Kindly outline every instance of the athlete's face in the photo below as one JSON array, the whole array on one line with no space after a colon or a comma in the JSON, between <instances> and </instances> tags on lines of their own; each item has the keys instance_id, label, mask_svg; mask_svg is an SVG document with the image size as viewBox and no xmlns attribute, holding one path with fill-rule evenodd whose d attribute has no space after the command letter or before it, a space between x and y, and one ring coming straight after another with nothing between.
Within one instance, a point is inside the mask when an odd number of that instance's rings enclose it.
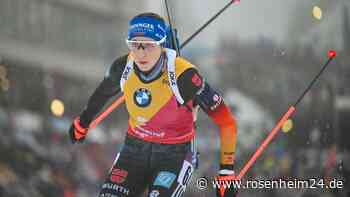
<instances>
[{"instance_id":1,"label":"athlete's face","mask_svg":"<svg viewBox=\"0 0 350 197\"><path fill-rule=\"evenodd\" d=\"M129 45L130 52L134 59L136 64L141 71L145 71L145 72L150 70L153 68L160 57L162 49L160 45L155 43L153 39L145 37L136 37L131 40L135 41L134 43L130 43ZM141 41L139 42L136 41ZM146 41L151 41L149 42Z\"/></svg>"}]
</instances>

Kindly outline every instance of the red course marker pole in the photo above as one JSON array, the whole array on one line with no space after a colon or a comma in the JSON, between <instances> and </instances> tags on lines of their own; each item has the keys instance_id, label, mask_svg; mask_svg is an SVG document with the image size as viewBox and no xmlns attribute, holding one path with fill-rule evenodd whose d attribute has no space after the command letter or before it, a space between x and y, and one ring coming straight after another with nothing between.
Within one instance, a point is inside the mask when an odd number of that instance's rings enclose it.
<instances>
[{"instance_id":1,"label":"red course marker pole","mask_svg":"<svg viewBox=\"0 0 350 197\"><path fill-rule=\"evenodd\" d=\"M258 148L256 151L250 159L239 173L237 177L237 179L241 180L242 178L257 159L266 148L272 140L277 134L280 130L281 128L284 124L292 115L295 111L297 109L293 106L292 105L279 121L275 127L271 130L269 134Z\"/></svg>"}]
</instances>

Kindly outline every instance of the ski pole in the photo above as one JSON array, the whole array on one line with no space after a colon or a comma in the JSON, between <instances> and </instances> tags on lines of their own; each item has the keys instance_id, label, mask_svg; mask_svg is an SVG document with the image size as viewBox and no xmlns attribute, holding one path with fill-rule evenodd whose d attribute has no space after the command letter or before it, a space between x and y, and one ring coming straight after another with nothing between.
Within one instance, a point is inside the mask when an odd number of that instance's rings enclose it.
<instances>
[{"instance_id":1,"label":"ski pole","mask_svg":"<svg viewBox=\"0 0 350 197\"><path fill-rule=\"evenodd\" d=\"M165 0L165 5L167 14L168 22L170 27L170 31L172 38L172 45L174 46L178 56L180 56L180 50L178 45L177 44L176 39L176 35L174 31L173 30L172 20L170 14L170 12L168 6L168 0Z\"/></svg>"},{"instance_id":2,"label":"ski pole","mask_svg":"<svg viewBox=\"0 0 350 197\"><path fill-rule=\"evenodd\" d=\"M289 107L288 111L286 112L278 122L276 126L272 129L268 135L257 149L252 156L244 166L237 176L232 176L218 177L218 180L241 180L242 178L262 153L277 134L280 129L283 125L292 115L296 110L297 106L314 84L330 63L336 56L336 51L332 50L331 49L328 53L329 58L322 68L318 73L312 80L307 87L299 97L295 103Z\"/></svg>"},{"instance_id":3,"label":"ski pole","mask_svg":"<svg viewBox=\"0 0 350 197\"><path fill-rule=\"evenodd\" d=\"M94 128L104 119L115 109L122 104L125 100L125 99L124 95L122 95L117 99L104 111L100 114L98 116L95 120L91 122L89 128Z\"/></svg>"},{"instance_id":4,"label":"ski pole","mask_svg":"<svg viewBox=\"0 0 350 197\"><path fill-rule=\"evenodd\" d=\"M231 1L227 4L213 16L205 23L196 31L180 45L180 49L181 49L185 46L196 36L214 20L220 15L229 7L234 3L238 3L241 1L239 0L229 0Z\"/></svg>"}]
</instances>

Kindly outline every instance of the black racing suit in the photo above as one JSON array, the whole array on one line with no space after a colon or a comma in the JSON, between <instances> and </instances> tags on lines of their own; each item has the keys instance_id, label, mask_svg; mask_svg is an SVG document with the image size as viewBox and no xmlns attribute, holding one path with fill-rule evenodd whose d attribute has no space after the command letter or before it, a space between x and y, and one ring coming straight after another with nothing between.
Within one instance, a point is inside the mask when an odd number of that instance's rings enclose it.
<instances>
[{"instance_id":1,"label":"black racing suit","mask_svg":"<svg viewBox=\"0 0 350 197\"><path fill-rule=\"evenodd\" d=\"M130 136L126 136L125 142L122 150L117 157L107 179L106 179L99 196L102 197L141 196L144 192L146 187L148 187L149 196L172 196L177 197L182 195L194 169L192 164L191 166L192 154L190 150L190 143L178 144L159 144L140 140Z\"/></svg>"}]
</instances>

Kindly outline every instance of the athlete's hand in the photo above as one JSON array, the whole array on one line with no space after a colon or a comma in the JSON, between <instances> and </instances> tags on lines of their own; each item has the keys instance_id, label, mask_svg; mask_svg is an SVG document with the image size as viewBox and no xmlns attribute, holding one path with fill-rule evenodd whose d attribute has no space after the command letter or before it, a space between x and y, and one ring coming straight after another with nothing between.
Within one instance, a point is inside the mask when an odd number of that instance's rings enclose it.
<instances>
[{"instance_id":1,"label":"athlete's hand","mask_svg":"<svg viewBox=\"0 0 350 197\"><path fill-rule=\"evenodd\" d=\"M82 142L84 141L86 136L88 132L88 127L86 127L82 126L80 122L80 118L78 117L76 118L75 118L69 130L69 134L71 141L73 144L77 142Z\"/></svg>"},{"instance_id":2,"label":"athlete's hand","mask_svg":"<svg viewBox=\"0 0 350 197\"><path fill-rule=\"evenodd\" d=\"M229 182L231 181L227 181L221 182L220 181L217 183L224 183L222 184L230 185L230 187L225 189L224 192L219 190L221 189L219 188L217 188L216 191L216 196L219 197L236 197L238 192L238 190L234 187L234 183ZM218 174L218 179L220 179L222 177L228 177L226 176L234 177L235 175L234 171L233 170L225 169L221 169ZM233 180L235 179L230 179Z\"/></svg>"}]
</instances>

